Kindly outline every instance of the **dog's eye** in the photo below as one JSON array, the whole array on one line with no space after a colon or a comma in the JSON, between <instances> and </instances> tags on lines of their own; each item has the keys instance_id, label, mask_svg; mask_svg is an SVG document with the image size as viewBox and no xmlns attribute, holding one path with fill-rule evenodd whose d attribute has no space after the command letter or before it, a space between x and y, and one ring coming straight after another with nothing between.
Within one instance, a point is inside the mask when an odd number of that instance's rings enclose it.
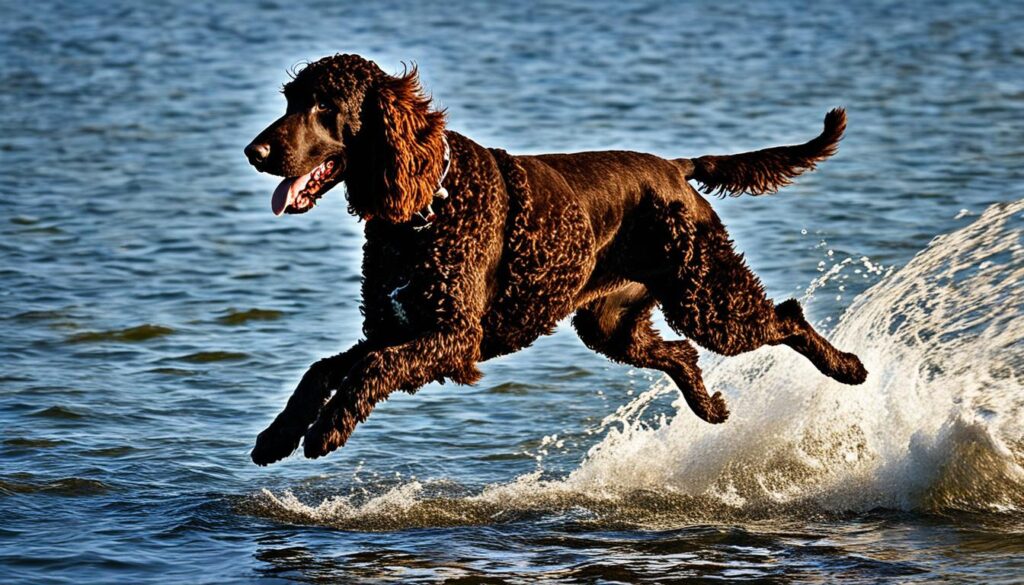
<instances>
[{"instance_id":1,"label":"dog's eye","mask_svg":"<svg viewBox=\"0 0 1024 585\"><path fill-rule=\"evenodd\" d=\"M330 111L333 107L333 103L325 100L321 100L317 102L315 107L317 111Z\"/></svg>"}]
</instances>

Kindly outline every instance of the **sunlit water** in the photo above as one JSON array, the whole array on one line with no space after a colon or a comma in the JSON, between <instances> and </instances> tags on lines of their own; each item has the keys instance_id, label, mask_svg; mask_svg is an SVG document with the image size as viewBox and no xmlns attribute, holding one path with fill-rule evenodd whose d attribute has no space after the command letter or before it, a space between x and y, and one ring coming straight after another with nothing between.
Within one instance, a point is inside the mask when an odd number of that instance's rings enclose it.
<instances>
[{"instance_id":1,"label":"sunlit water","mask_svg":"<svg viewBox=\"0 0 1024 585\"><path fill-rule=\"evenodd\" d=\"M222 3L176 7L108 2L9 3L0 24L0 515L0 582L132 583L289 581L656 582L704 578L815 582L1014 581L1024 574L1024 164L1024 8L1015 3L859 4L829 8L774 2L738 9L718 3L588 3L490 6L457 0L432 7L411 3ZM247 460L253 438L278 410L308 364L357 340L361 225L347 215L340 188L309 215L274 219L268 203L275 181L248 169L240 148L284 108L277 90L296 62L338 51L359 52L393 71L413 59L456 130L517 153L623 147L674 156L743 150L810 138L830 106L847 106L851 125L838 156L778 196L713 202L774 297L803 296L810 314L840 347L860 353L872 375L862 387L844 387L824 378L795 353L776 347L725 360L704 355L706 383L727 395L733 416L725 426L698 422L661 374L614 365L584 348L567 325L526 351L484 365L485 380L473 388L433 385L380 406L343 450L314 463L296 457L266 469Z\"/></svg>"}]
</instances>

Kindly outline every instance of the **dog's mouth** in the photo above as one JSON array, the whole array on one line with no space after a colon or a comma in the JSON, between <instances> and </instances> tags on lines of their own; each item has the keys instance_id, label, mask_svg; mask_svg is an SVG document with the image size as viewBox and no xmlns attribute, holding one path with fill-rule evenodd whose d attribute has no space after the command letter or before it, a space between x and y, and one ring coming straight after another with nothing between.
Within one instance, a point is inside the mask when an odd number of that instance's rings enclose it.
<instances>
[{"instance_id":1,"label":"dog's mouth","mask_svg":"<svg viewBox=\"0 0 1024 585\"><path fill-rule=\"evenodd\" d=\"M305 175L285 178L272 193L271 208L275 216L279 216L285 213L294 214L305 213L314 207L322 196L338 183L343 164L340 158L335 157L327 159Z\"/></svg>"}]
</instances>

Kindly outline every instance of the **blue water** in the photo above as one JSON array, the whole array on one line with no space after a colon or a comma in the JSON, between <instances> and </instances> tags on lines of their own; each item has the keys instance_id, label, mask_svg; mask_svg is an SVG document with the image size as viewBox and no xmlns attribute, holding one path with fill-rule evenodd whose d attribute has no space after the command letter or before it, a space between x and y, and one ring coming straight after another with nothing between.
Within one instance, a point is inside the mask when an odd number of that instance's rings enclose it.
<instances>
[{"instance_id":1,"label":"blue water","mask_svg":"<svg viewBox=\"0 0 1024 585\"><path fill-rule=\"evenodd\" d=\"M626 148L674 157L746 150L809 139L830 107L846 106L850 127L837 156L777 196L713 202L773 297L799 296L819 277L807 312L829 330L860 294L902 268L938 235L968 228L985 234L933 244L934 269L953 253L1003 242L1005 254L965 260L964 271L1019 268L1020 225L982 214L990 205L1024 200L1024 4L1012 2L856 3L840 6L774 1L736 7L718 2L565 2L557 3L279 2L141 3L56 0L4 4L0 39L0 583L516 582L663 583L695 578L788 582L1012 582L1024 576L1023 431L1005 421L1021 413L1023 367L1012 318L1019 316L1015 279L993 286L999 271L958 291L958 278L923 280L932 292L904 310L931 356L966 347L942 363L881 363L891 352L848 333L883 303L850 313L845 333L876 376L914 382L954 370L997 390L977 413L980 426L938 425L975 394L967 383L941 386L938 415L901 414L901 434L859 429L838 444L862 454L831 459L805 445L789 454L819 462L775 477L748 464L790 429L835 429L836 422L801 418L800 406L776 408L784 429L745 425L744 416L770 400L750 389L782 377L771 365L725 390L737 418L684 450L685 439L706 432L663 391L644 407L644 428L659 435L618 435L629 415L601 421L664 383L659 374L617 366L585 349L567 325L526 351L482 365L484 380L474 387L432 386L381 405L342 451L312 463L298 456L266 469L251 465L247 451L312 361L345 348L359 337L358 292L362 226L347 214L341 188L308 215L274 218L268 207L274 179L253 172L242 155L243 145L284 110L279 88L294 65L336 52L359 52L392 72L413 60L453 128L486 145L520 153ZM846 498L822 478L864 455L895 474L853 469L871 480L871 499ZM947 325L945 313L912 314L912 307L975 293L984 318L970 330ZM882 395L881 387L840 389L808 374L806 397ZM983 352L962 337L979 328L1000 343ZM728 363L706 358L709 381L732 379ZM706 485L692 484L712 459L727 468ZM950 440L915 460L931 431ZM979 487L969 481L994 460L1000 470ZM627 458L598 457L622 446L638 448ZM784 359L766 348L753 359Z\"/></svg>"}]
</instances>

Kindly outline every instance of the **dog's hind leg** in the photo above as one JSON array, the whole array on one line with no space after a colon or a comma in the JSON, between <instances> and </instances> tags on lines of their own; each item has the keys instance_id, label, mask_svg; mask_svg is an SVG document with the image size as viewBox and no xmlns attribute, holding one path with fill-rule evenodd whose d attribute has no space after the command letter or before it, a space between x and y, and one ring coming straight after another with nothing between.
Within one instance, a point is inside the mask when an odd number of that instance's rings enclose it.
<instances>
[{"instance_id":1,"label":"dog's hind leg","mask_svg":"<svg viewBox=\"0 0 1024 585\"><path fill-rule=\"evenodd\" d=\"M868 374L856 355L839 351L813 329L805 319L798 303L794 299L775 305L766 295L762 284L734 249L723 226L715 217L697 226L682 214L672 214L665 223L668 228L662 248L669 252L667 261L678 268L650 277L645 283L656 299L673 329L711 351L729 356L754 350L764 345L788 345L806 357L824 374L846 384L860 384Z\"/></svg>"},{"instance_id":2,"label":"dog's hind leg","mask_svg":"<svg viewBox=\"0 0 1024 585\"><path fill-rule=\"evenodd\" d=\"M634 284L620 291L591 302L576 312L572 322L582 341L590 348L616 361L637 367L658 369L668 374L674 382L695 414L709 423L721 423L727 419L729 412L721 393L709 395L703 383L697 352L688 341L665 341L654 328L650 317L654 299L642 285Z\"/></svg>"},{"instance_id":3,"label":"dog's hind leg","mask_svg":"<svg viewBox=\"0 0 1024 585\"><path fill-rule=\"evenodd\" d=\"M842 383L854 385L863 383L868 373L856 355L838 350L825 339L806 321L799 303L794 299L790 299L775 306L774 310L782 336L781 341L772 341L773 344L782 343L804 355L822 373Z\"/></svg>"}]
</instances>

